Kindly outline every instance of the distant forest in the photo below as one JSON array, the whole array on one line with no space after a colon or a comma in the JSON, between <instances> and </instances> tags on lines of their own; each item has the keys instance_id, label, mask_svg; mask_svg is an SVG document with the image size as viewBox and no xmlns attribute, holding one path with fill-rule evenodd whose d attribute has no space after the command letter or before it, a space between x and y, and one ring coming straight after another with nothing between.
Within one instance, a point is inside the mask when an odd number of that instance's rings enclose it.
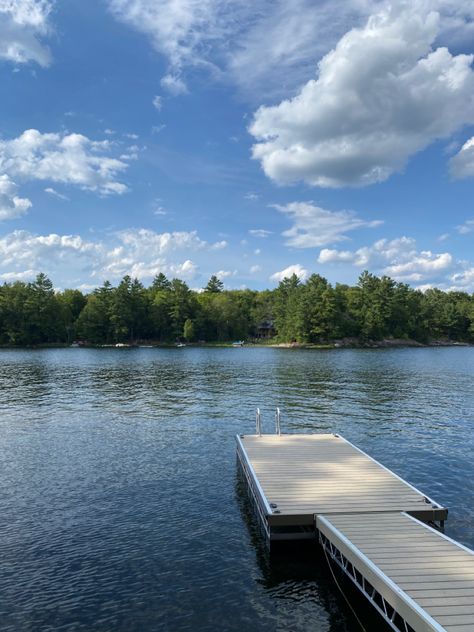
<instances>
[{"instance_id":1,"label":"distant forest","mask_svg":"<svg viewBox=\"0 0 474 632\"><path fill-rule=\"evenodd\" d=\"M126 275L116 287L107 282L86 296L76 288L57 292L46 275L40 273L34 282L27 283L19 281L0 285L0 345L32 345L50 343L71 343L78 339L96 345L146 341L160 343L187 342L219 342L265 338L275 342L292 342L322 344L350 338L362 343L391 338L411 339L424 343L435 340L474 342L474 296L463 292L446 292L433 288L423 292L385 276L380 278L364 271L355 286L340 284L333 285L316 273L302 283L295 275L285 279L273 290L226 290L219 279L213 275L202 292L193 291L180 279L168 279L162 274L157 275L149 287Z\"/></svg>"}]
</instances>

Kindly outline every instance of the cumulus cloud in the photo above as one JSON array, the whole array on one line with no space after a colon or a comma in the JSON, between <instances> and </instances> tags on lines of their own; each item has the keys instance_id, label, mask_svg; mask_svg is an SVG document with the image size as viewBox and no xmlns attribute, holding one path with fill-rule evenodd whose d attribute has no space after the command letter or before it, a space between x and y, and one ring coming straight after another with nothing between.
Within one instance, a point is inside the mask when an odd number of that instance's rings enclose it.
<instances>
[{"instance_id":1,"label":"cumulus cloud","mask_svg":"<svg viewBox=\"0 0 474 632\"><path fill-rule=\"evenodd\" d=\"M211 250L220 250L224 249L228 246L228 242L226 240L222 240L212 244L210 247Z\"/></svg>"},{"instance_id":2,"label":"cumulus cloud","mask_svg":"<svg viewBox=\"0 0 474 632\"><path fill-rule=\"evenodd\" d=\"M472 137L467 141L466 141L458 153L450 159L449 167L451 176L456 179L462 179L472 177L474 177L474 137Z\"/></svg>"},{"instance_id":3,"label":"cumulus cloud","mask_svg":"<svg viewBox=\"0 0 474 632\"><path fill-rule=\"evenodd\" d=\"M472 55L452 55L444 46L433 50L432 46L440 29L440 15L436 12L421 11L418 2L413 9L404 3L384 9L370 17L364 28L354 28L342 37L335 48L319 62L317 78L308 81L294 98L282 101L278 106L258 108L249 130L258 142L253 147L253 157L260 161L267 176L279 183L289 183L302 180L319 187L339 187L349 185L365 185L386 180L393 172L401 170L411 155L423 149L436 139L448 136L465 124L474 122L474 73L471 68Z\"/></svg>"},{"instance_id":4,"label":"cumulus cloud","mask_svg":"<svg viewBox=\"0 0 474 632\"><path fill-rule=\"evenodd\" d=\"M331 249L322 249L317 260L319 264L340 263L348 263L360 268L366 268L392 277L400 281L416 283L433 279L440 279L461 263L456 262L451 254L447 252L441 253L434 253L428 250L418 251L415 239L403 237L392 240L382 239L377 241L371 246L362 247L354 251Z\"/></svg>"},{"instance_id":5,"label":"cumulus cloud","mask_svg":"<svg viewBox=\"0 0 474 632\"><path fill-rule=\"evenodd\" d=\"M188 68L207 68L215 79L234 82L247 100L261 102L261 96L272 99L293 93L313 74L317 60L327 53L350 28L362 26L367 18L387 5L386 0L339 0L335 12L333 0L255 0L251 4L245 0L150 0L108 0L109 9L116 18L148 37L156 51L168 59L170 86L177 80L180 86L186 88L183 76ZM471 0L429 0L431 10L440 12L437 44L446 45L453 43L458 47L464 43L471 44L474 31L474 13ZM408 6L413 12L426 13L427 0L412 0ZM394 5L407 9L407 3L402 0L393 0Z\"/></svg>"},{"instance_id":6,"label":"cumulus cloud","mask_svg":"<svg viewBox=\"0 0 474 632\"><path fill-rule=\"evenodd\" d=\"M271 281L281 282L283 279L291 277L294 274L302 281L306 280L309 275L309 271L299 264L293 264L282 270L276 272L269 277Z\"/></svg>"},{"instance_id":7,"label":"cumulus cloud","mask_svg":"<svg viewBox=\"0 0 474 632\"><path fill-rule=\"evenodd\" d=\"M250 274L255 274L261 271L262 269L260 265L254 265L250 267Z\"/></svg>"},{"instance_id":8,"label":"cumulus cloud","mask_svg":"<svg viewBox=\"0 0 474 632\"><path fill-rule=\"evenodd\" d=\"M0 175L0 221L4 220L17 218L25 214L32 205L30 200L27 198L22 198L17 196L17 185L5 174Z\"/></svg>"},{"instance_id":9,"label":"cumulus cloud","mask_svg":"<svg viewBox=\"0 0 474 632\"><path fill-rule=\"evenodd\" d=\"M286 244L293 247L302 248L319 247L327 244L339 242L348 238L346 233L361 228L373 228L382 224L381 220L373 220L367 221L360 218L353 211L330 211L317 206L310 202L293 202L286 205L274 205L279 211L289 216L293 221L293 226L282 233L287 239Z\"/></svg>"},{"instance_id":10,"label":"cumulus cloud","mask_svg":"<svg viewBox=\"0 0 474 632\"><path fill-rule=\"evenodd\" d=\"M470 267L460 272L458 272L452 275L449 280L451 284L449 287L450 290L457 291L474 292L474 267Z\"/></svg>"},{"instance_id":11,"label":"cumulus cloud","mask_svg":"<svg viewBox=\"0 0 474 632\"><path fill-rule=\"evenodd\" d=\"M20 180L39 180L76 185L83 189L97 192L102 195L123 194L128 190L127 186L116 179L118 174L127 168L127 162L108 156L113 146L107 141L95 141L77 133L42 133L34 129L24 131L19 137L9 140L0 140L0 171Z\"/></svg>"},{"instance_id":12,"label":"cumulus cloud","mask_svg":"<svg viewBox=\"0 0 474 632\"><path fill-rule=\"evenodd\" d=\"M50 30L48 19L53 4L48 0L0 0L0 58L19 64L33 61L44 67L50 64L51 58L49 50L42 42L42 38L48 34Z\"/></svg>"},{"instance_id":13,"label":"cumulus cloud","mask_svg":"<svg viewBox=\"0 0 474 632\"><path fill-rule=\"evenodd\" d=\"M0 279L5 282L10 283L17 281L28 281L32 280L39 274L38 270L29 269L21 272L9 272L0 274Z\"/></svg>"},{"instance_id":14,"label":"cumulus cloud","mask_svg":"<svg viewBox=\"0 0 474 632\"><path fill-rule=\"evenodd\" d=\"M234 276L237 274L237 270L220 270L214 273L214 274L217 278L221 280L227 278Z\"/></svg>"},{"instance_id":15,"label":"cumulus cloud","mask_svg":"<svg viewBox=\"0 0 474 632\"><path fill-rule=\"evenodd\" d=\"M61 235L57 234L37 235L20 229L0 238L0 259L6 279L23 278L29 277L31 272L42 270L65 286L84 284L99 283L106 279L116 281L127 274L148 281L160 272L187 280L193 280L198 272L198 264L190 258L190 253L202 253L204 257L208 257L215 244L202 240L195 231L158 233L147 229L129 229L114 233L100 240L85 239L78 235Z\"/></svg>"}]
</instances>

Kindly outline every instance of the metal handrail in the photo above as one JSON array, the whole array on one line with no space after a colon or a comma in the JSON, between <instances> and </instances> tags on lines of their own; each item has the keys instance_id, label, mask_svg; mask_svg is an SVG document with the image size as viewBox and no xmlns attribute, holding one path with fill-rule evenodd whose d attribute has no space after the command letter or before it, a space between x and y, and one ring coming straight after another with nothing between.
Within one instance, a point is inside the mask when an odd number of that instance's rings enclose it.
<instances>
[{"instance_id":1,"label":"metal handrail","mask_svg":"<svg viewBox=\"0 0 474 632\"><path fill-rule=\"evenodd\" d=\"M257 408L256 413L256 434L259 436L261 436L261 417L260 410L261 409Z\"/></svg>"},{"instance_id":2,"label":"metal handrail","mask_svg":"<svg viewBox=\"0 0 474 632\"><path fill-rule=\"evenodd\" d=\"M280 422L281 420L280 409L278 406L276 409L275 418L276 434L280 436L281 434L281 429Z\"/></svg>"}]
</instances>

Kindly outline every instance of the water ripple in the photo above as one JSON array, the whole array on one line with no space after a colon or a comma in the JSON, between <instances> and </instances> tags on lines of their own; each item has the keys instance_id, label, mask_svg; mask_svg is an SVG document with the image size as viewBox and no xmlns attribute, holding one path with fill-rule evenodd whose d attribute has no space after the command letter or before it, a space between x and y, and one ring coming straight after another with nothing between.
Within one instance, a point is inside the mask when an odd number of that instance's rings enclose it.
<instances>
[{"instance_id":1,"label":"water ripple","mask_svg":"<svg viewBox=\"0 0 474 632\"><path fill-rule=\"evenodd\" d=\"M0 351L1 432L0 593L0 629L9 632L153 631L276 630L342 632L357 629L316 550L268 559L244 492L236 476L234 434L252 432L255 407L262 408L264 429L272 432L274 406L282 408L284 430L292 432L339 432L451 509L446 533L474 547L474 475L473 452L474 354L472 349L345 350L326 352L261 349L183 349Z\"/></svg>"}]
</instances>

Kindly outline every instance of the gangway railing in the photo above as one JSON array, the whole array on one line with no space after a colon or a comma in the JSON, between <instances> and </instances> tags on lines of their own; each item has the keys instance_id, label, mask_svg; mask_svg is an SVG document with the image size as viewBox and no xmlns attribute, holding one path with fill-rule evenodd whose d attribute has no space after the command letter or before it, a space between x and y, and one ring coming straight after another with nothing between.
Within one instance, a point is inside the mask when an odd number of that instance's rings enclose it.
<instances>
[{"instance_id":1,"label":"gangway railing","mask_svg":"<svg viewBox=\"0 0 474 632\"><path fill-rule=\"evenodd\" d=\"M259 436L261 436L261 415L260 410L261 409L257 408L256 413L256 434Z\"/></svg>"},{"instance_id":2,"label":"gangway railing","mask_svg":"<svg viewBox=\"0 0 474 632\"><path fill-rule=\"evenodd\" d=\"M275 417L275 431L277 435L281 435L281 419L280 408L278 407L276 408Z\"/></svg>"}]
</instances>

